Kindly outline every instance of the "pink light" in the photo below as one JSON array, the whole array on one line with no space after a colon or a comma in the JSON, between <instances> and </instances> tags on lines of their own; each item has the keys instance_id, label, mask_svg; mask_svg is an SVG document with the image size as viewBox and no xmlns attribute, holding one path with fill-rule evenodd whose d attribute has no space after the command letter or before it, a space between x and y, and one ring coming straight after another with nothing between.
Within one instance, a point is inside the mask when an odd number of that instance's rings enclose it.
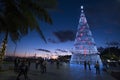
<instances>
[{"instance_id":1,"label":"pink light","mask_svg":"<svg viewBox=\"0 0 120 80\"><path fill-rule=\"evenodd\" d=\"M85 26L84 26L79 30L82 31L85 29Z\"/></svg>"},{"instance_id":2,"label":"pink light","mask_svg":"<svg viewBox=\"0 0 120 80\"><path fill-rule=\"evenodd\" d=\"M79 38L78 36L77 41L81 40L80 36Z\"/></svg>"},{"instance_id":3,"label":"pink light","mask_svg":"<svg viewBox=\"0 0 120 80\"><path fill-rule=\"evenodd\" d=\"M84 48L84 54L86 57L86 48Z\"/></svg>"},{"instance_id":4,"label":"pink light","mask_svg":"<svg viewBox=\"0 0 120 80\"><path fill-rule=\"evenodd\" d=\"M89 42L87 43L90 45L93 43Z\"/></svg>"},{"instance_id":5,"label":"pink light","mask_svg":"<svg viewBox=\"0 0 120 80\"><path fill-rule=\"evenodd\" d=\"M81 33L80 36L83 36L83 33Z\"/></svg>"}]
</instances>

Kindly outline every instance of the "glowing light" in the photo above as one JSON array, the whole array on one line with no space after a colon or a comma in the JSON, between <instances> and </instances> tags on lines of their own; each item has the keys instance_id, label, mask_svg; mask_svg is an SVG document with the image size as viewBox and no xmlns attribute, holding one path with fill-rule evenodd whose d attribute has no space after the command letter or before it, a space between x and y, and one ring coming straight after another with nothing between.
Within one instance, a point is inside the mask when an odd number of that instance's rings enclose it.
<instances>
[{"instance_id":1,"label":"glowing light","mask_svg":"<svg viewBox=\"0 0 120 80\"><path fill-rule=\"evenodd\" d=\"M83 33L81 33L80 36L83 36Z\"/></svg>"},{"instance_id":2,"label":"glowing light","mask_svg":"<svg viewBox=\"0 0 120 80\"><path fill-rule=\"evenodd\" d=\"M77 37L77 41L80 41L81 40L80 36L78 39Z\"/></svg>"},{"instance_id":3,"label":"glowing light","mask_svg":"<svg viewBox=\"0 0 120 80\"><path fill-rule=\"evenodd\" d=\"M83 6L81 6L81 9L83 9Z\"/></svg>"},{"instance_id":4,"label":"glowing light","mask_svg":"<svg viewBox=\"0 0 120 80\"><path fill-rule=\"evenodd\" d=\"M59 57L55 55L54 55L50 57L52 58L50 59L57 59Z\"/></svg>"},{"instance_id":5,"label":"glowing light","mask_svg":"<svg viewBox=\"0 0 120 80\"><path fill-rule=\"evenodd\" d=\"M107 61L108 62L110 62L109 58Z\"/></svg>"},{"instance_id":6,"label":"glowing light","mask_svg":"<svg viewBox=\"0 0 120 80\"><path fill-rule=\"evenodd\" d=\"M97 48L94 44L95 43L90 30L89 31L89 26L86 19L85 15L83 11L83 6L81 6L81 13L78 26L77 34L75 35L77 35L75 39L75 43L77 43L75 46L75 50L72 51L72 55L70 63L77 63L78 65L79 62L83 62L85 60L91 60L91 63L94 64L94 62L98 60L99 61L101 62L101 60L98 54L96 53L98 53ZM79 40L80 37L81 40Z\"/></svg>"},{"instance_id":7,"label":"glowing light","mask_svg":"<svg viewBox=\"0 0 120 80\"><path fill-rule=\"evenodd\" d=\"M84 48L84 54L86 57L86 48Z\"/></svg>"}]
</instances>

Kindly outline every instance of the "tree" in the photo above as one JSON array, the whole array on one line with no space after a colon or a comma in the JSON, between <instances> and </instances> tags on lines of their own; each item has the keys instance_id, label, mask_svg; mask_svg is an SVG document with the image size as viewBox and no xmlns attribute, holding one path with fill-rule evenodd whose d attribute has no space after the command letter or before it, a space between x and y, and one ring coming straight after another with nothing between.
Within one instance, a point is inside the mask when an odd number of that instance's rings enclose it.
<instances>
[{"instance_id":1,"label":"tree","mask_svg":"<svg viewBox=\"0 0 120 80\"><path fill-rule=\"evenodd\" d=\"M102 53L104 50L104 48L102 47L98 47L97 51L98 49L98 52Z\"/></svg>"},{"instance_id":2,"label":"tree","mask_svg":"<svg viewBox=\"0 0 120 80\"><path fill-rule=\"evenodd\" d=\"M52 24L52 22L51 18L48 13L49 8L50 9L54 9L56 6L56 1L54 0L28 0L30 1L26 0L0 0L0 33L5 35L5 36L2 43L1 53L0 53L3 57L4 56L6 48L6 46L8 39L8 35L15 44L20 38L21 40L21 37L27 35L30 31L35 30L39 33L42 39L46 42L46 40L39 26L38 21L37 19L41 20L50 24Z\"/></svg>"},{"instance_id":3,"label":"tree","mask_svg":"<svg viewBox=\"0 0 120 80\"><path fill-rule=\"evenodd\" d=\"M106 48L102 51L100 55L102 59L107 60L107 59L114 60L119 60L120 58L120 53L119 55L120 51L120 48L116 47L109 47L107 48ZM110 49L110 53L109 51Z\"/></svg>"}]
</instances>

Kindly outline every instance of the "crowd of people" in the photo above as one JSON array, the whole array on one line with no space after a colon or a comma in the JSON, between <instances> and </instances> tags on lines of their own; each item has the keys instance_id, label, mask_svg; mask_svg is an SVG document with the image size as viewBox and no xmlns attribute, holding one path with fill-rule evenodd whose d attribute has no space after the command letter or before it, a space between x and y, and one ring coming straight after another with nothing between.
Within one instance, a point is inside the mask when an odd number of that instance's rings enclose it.
<instances>
[{"instance_id":1,"label":"crowd of people","mask_svg":"<svg viewBox=\"0 0 120 80\"><path fill-rule=\"evenodd\" d=\"M41 73L46 73L46 69L47 61L41 58L41 59L35 61L35 66L37 71L38 67L40 68Z\"/></svg>"},{"instance_id":2,"label":"crowd of people","mask_svg":"<svg viewBox=\"0 0 120 80\"><path fill-rule=\"evenodd\" d=\"M20 76L22 76L23 75L25 79L25 80L29 80L28 75L28 71L30 70L31 60L29 59L24 59L26 58L20 59L21 58L16 58L14 61L14 70L17 74L18 73L16 80L20 80ZM43 74L47 72L47 62L49 62L45 59L42 58L38 59L34 60L36 61L31 61L35 63L35 68L36 70L40 70L41 74ZM59 69L61 64L60 60L58 59L54 60L55 61L52 60L48 61L52 64L55 63L56 65L56 69ZM91 69L91 65L90 61L84 61L84 69L87 70L87 67L90 71ZM95 66L94 66L96 70L96 74L100 74L100 66L98 60L95 64Z\"/></svg>"},{"instance_id":3,"label":"crowd of people","mask_svg":"<svg viewBox=\"0 0 120 80\"><path fill-rule=\"evenodd\" d=\"M29 80L28 76L28 72L30 68L31 63L31 60L24 58L15 58L14 63L14 72L17 73L18 73L16 80L20 80L20 77L23 75L25 79L25 80ZM47 66L47 60L42 58L38 59L36 59L33 61L32 62L36 63L35 64L35 68L36 70L40 70L41 74L46 73L47 69L46 66L47 68L46 64ZM60 61L58 60L51 61L53 60L50 61L51 64L55 62L56 62L56 68L59 69Z\"/></svg>"}]
</instances>

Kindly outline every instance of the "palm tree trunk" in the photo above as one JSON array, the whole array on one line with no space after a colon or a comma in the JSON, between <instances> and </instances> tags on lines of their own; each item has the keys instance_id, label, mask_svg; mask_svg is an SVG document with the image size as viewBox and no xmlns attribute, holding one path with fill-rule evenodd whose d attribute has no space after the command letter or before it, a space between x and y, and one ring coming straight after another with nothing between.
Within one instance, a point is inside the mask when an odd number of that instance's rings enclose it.
<instances>
[{"instance_id":1,"label":"palm tree trunk","mask_svg":"<svg viewBox=\"0 0 120 80\"><path fill-rule=\"evenodd\" d=\"M4 38L1 46L0 57L0 62L2 62L4 58L6 50L6 48L8 40L8 31L6 31L5 38Z\"/></svg>"}]
</instances>

